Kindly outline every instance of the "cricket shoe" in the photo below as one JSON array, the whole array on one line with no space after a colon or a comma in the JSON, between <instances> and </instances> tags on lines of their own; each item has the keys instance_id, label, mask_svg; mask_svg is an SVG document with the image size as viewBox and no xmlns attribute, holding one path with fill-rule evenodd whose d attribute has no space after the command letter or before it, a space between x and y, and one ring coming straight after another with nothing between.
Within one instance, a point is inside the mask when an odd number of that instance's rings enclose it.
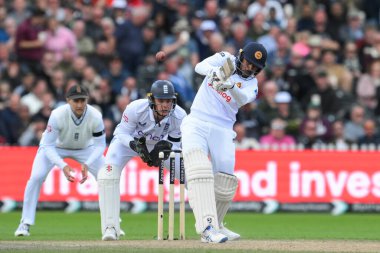
<instances>
[{"instance_id":1,"label":"cricket shoe","mask_svg":"<svg viewBox=\"0 0 380 253\"><path fill-rule=\"evenodd\" d=\"M229 241L238 240L240 239L240 235L230 230L222 225L220 225L219 233L223 234L223 235L227 236Z\"/></svg>"},{"instance_id":2,"label":"cricket shoe","mask_svg":"<svg viewBox=\"0 0 380 253\"><path fill-rule=\"evenodd\" d=\"M16 237L21 236L28 236L30 235L29 230L30 225L25 223L20 223L20 224L16 231L15 230L15 235Z\"/></svg>"},{"instance_id":3,"label":"cricket shoe","mask_svg":"<svg viewBox=\"0 0 380 253\"><path fill-rule=\"evenodd\" d=\"M201 241L205 243L223 243L227 241L228 239L228 237L223 234L219 232L211 225L210 225L202 232L201 237Z\"/></svg>"},{"instance_id":4,"label":"cricket shoe","mask_svg":"<svg viewBox=\"0 0 380 253\"><path fill-rule=\"evenodd\" d=\"M105 241L113 241L118 240L115 228L111 227L107 227L109 228L106 228L105 233L103 235L102 240Z\"/></svg>"}]
</instances>

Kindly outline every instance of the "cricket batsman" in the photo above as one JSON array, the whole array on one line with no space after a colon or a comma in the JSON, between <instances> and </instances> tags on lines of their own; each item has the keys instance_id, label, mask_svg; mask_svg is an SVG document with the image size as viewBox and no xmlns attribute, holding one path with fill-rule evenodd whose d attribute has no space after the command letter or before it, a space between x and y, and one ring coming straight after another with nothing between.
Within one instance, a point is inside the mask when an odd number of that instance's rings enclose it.
<instances>
[{"instance_id":1,"label":"cricket batsman","mask_svg":"<svg viewBox=\"0 0 380 253\"><path fill-rule=\"evenodd\" d=\"M267 52L262 44L251 42L241 49L236 57L227 52L219 52L207 58L196 65L195 69L197 73L205 76L192 105L190 114L184 119L181 126L182 136L182 146L187 184L189 203L194 212L196 232L201 235L201 241L207 243L221 243L226 241L239 239L240 235L226 228L223 223L225 216L234 197L238 184L238 178L234 175L235 157L235 146L233 141L236 136L233 128L239 108L255 99L258 93L258 85L256 77L265 66L267 56Z\"/></svg>"}]
</instances>

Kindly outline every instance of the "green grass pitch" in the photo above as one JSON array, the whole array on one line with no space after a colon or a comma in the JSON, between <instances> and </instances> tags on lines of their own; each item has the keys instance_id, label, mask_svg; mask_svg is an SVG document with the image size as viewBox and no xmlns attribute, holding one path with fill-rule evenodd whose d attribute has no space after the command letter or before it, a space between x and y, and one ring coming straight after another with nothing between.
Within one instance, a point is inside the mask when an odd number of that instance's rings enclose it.
<instances>
[{"instance_id":1,"label":"green grass pitch","mask_svg":"<svg viewBox=\"0 0 380 253\"><path fill-rule=\"evenodd\" d=\"M227 227L241 234L243 240L347 240L380 242L380 214L347 214L340 216L333 216L326 214L285 213L268 215L244 212L229 213L226 219ZM0 213L0 252L23 252L22 250L16 249L9 250L1 248L2 242L27 242L66 241L100 241L100 214L96 212L82 212L67 214L61 211L37 211L36 225L31 227L31 237L14 238L14 232L18 225L21 216L21 212ZM148 212L147 213L137 214L121 213L122 222L121 226L127 235L121 238L121 241L132 240L154 240L157 232L157 212ZM191 212L186 212L186 235L187 239L199 240L199 236L195 234L194 223L194 218ZM112 247L113 252L179 252L175 249L156 250L152 251L145 249L136 249L129 251L125 248L120 251ZM64 252L107 252L88 247ZM181 250L181 252L218 252L211 250ZM26 252L56 252L54 251L33 249ZM175 234L178 235L178 217L176 217L176 227ZM167 228L167 214L166 212L164 227ZM228 250L228 252L245 252L241 250L235 251Z\"/></svg>"}]
</instances>

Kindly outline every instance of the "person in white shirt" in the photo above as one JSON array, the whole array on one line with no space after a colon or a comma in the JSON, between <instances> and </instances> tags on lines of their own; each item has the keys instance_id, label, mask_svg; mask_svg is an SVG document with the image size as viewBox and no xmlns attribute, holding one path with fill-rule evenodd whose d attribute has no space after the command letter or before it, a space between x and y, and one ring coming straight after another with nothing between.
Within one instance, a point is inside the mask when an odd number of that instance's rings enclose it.
<instances>
[{"instance_id":1,"label":"person in white shirt","mask_svg":"<svg viewBox=\"0 0 380 253\"><path fill-rule=\"evenodd\" d=\"M177 149L181 149L181 134L180 127L182 120L186 115L186 112L176 104L177 99L173 84L166 80L157 80L152 84L150 92L147 99L139 99L132 102L128 105L124 111L120 122L114 132L114 136L107 152L105 165L101 169L98 174L99 192L99 202L101 217L101 222L102 240L109 241L118 240L120 235L120 226L119 222L120 206L120 178L122 170L129 160L139 155L143 161L149 166L158 166L158 154L160 150ZM177 178L179 178L179 157L177 157L175 173ZM165 167L169 169L169 160L165 160Z\"/></svg>"},{"instance_id":2,"label":"person in white shirt","mask_svg":"<svg viewBox=\"0 0 380 253\"><path fill-rule=\"evenodd\" d=\"M46 177L54 166L61 168L68 181L73 182L77 180L73 170L63 159L70 158L80 163L82 176L80 183L86 182L89 170L97 178L97 173L104 163L104 158L103 153L106 146L104 130L104 126L101 113L91 105L87 104L89 95L87 90L82 85L75 85L69 89L66 95L67 103L53 110L50 117L46 128L41 139L39 148L35 157L30 178L26 186L24 196L22 216L19 227L15 232L15 236L30 236L29 229L30 225L34 225L37 205L41 187Z\"/></svg>"},{"instance_id":3,"label":"person in white shirt","mask_svg":"<svg viewBox=\"0 0 380 253\"><path fill-rule=\"evenodd\" d=\"M182 136L182 146L187 184L189 203L193 210L196 222L196 232L201 235L201 241L208 243L219 243L239 239L240 235L227 229L223 224L224 218L233 199L238 185L238 178L234 176L235 156L235 148L234 139L237 135L233 130L233 126L236 120L236 115L240 107L253 101L258 93L258 85L255 76L265 67L267 52L263 45L255 42L251 42L241 49L236 57L227 52L219 52L207 58L196 65L195 69L197 73L205 76L192 105L190 114L184 119L181 126ZM231 76L225 76L221 69L228 58L231 62L233 71Z\"/></svg>"}]
</instances>

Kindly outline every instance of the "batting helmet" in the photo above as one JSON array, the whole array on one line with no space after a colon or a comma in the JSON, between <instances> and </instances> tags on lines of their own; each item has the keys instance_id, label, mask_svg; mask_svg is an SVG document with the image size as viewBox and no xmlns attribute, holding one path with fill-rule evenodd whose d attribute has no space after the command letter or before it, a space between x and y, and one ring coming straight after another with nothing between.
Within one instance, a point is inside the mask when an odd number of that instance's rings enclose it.
<instances>
[{"instance_id":1,"label":"batting helmet","mask_svg":"<svg viewBox=\"0 0 380 253\"><path fill-rule=\"evenodd\" d=\"M165 80L157 80L152 84L150 93L148 93L148 98L150 107L154 110L155 101L154 103L154 98L161 99L172 99L173 101L173 110L175 106L177 98L176 95L173 84L169 81Z\"/></svg>"},{"instance_id":2,"label":"batting helmet","mask_svg":"<svg viewBox=\"0 0 380 253\"><path fill-rule=\"evenodd\" d=\"M244 46L244 48L239 50L239 54L236 58L236 64L237 72L241 77L246 78L252 77L252 78L258 74L265 66L266 61L267 57L267 52L263 45L259 43L253 42L251 42ZM248 62L256 67L256 70L252 71L242 71L241 66L243 59L246 59Z\"/></svg>"}]
</instances>

